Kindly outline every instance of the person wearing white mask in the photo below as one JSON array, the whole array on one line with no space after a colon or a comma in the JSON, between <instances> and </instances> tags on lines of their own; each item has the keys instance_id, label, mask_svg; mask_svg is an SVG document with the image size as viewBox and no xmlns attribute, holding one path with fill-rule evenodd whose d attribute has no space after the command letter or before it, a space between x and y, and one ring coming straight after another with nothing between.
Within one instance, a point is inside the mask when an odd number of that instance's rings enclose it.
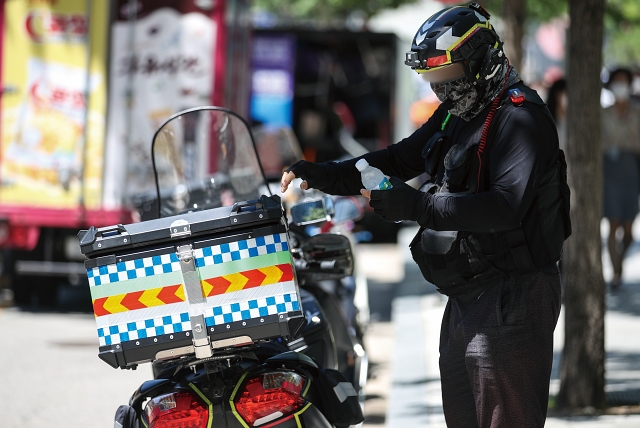
<instances>
[{"instance_id":1,"label":"person wearing white mask","mask_svg":"<svg viewBox=\"0 0 640 428\"><path fill-rule=\"evenodd\" d=\"M602 136L604 191L604 200L603 215L609 222L608 250L613 268L613 277L610 284L612 288L618 287L622 279L622 267L624 256L632 241L632 224L639 211L638 198L640 191L640 107L630 101L633 74L627 69L620 68L611 72L606 86L613 94L616 100L613 105L604 109L602 113ZM622 240L618 240L617 233L621 228L623 232Z\"/></svg>"}]
</instances>

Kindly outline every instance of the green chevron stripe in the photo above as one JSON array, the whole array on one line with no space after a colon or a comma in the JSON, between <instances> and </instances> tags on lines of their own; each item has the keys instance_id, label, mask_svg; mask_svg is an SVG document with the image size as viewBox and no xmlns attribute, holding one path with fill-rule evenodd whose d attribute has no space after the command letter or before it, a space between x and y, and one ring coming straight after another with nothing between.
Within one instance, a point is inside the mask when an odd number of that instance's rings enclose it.
<instances>
[{"instance_id":1,"label":"green chevron stripe","mask_svg":"<svg viewBox=\"0 0 640 428\"><path fill-rule=\"evenodd\" d=\"M292 264L291 256L289 251L282 251L280 252L228 262L216 265L205 266L198 269L201 279L207 279L240 272L286 263Z\"/></svg>"},{"instance_id":2,"label":"green chevron stripe","mask_svg":"<svg viewBox=\"0 0 640 428\"><path fill-rule=\"evenodd\" d=\"M183 283L182 271L167 273L157 274L147 277L139 278L101 285L96 287L90 287L92 300L104 297L145 290Z\"/></svg>"}]
</instances>

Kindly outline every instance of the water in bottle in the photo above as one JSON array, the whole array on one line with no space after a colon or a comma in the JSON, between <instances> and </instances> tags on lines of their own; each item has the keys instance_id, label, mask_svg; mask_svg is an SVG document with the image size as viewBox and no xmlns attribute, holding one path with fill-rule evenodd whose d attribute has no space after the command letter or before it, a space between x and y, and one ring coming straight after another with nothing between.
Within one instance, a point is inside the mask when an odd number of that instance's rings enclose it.
<instances>
[{"instance_id":1,"label":"water in bottle","mask_svg":"<svg viewBox=\"0 0 640 428\"><path fill-rule=\"evenodd\" d=\"M370 190L386 190L392 187L392 186L389 180L379 169L369 165L365 159L361 159L356 163L356 167L361 173L361 179L365 189Z\"/></svg>"}]
</instances>

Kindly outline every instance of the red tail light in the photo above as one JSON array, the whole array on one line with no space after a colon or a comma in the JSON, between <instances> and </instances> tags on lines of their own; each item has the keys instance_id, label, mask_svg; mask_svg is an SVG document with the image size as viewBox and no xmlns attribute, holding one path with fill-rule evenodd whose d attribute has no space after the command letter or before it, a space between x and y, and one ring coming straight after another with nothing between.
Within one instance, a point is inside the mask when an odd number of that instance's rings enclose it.
<instances>
[{"instance_id":1,"label":"red tail light","mask_svg":"<svg viewBox=\"0 0 640 428\"><path fill-rule=\"evenodd\" d=\"M150 428L206 428L209 417L209 412L207 407L202 404L195 394L188 392L177 392L155 397L149 401L145 408L145 411Z\"/></svg>"},{"instance_id":2,"label":"red tail light","mask_svg":"<svg viewBox=\"0 0 640 428\"><path fill-rule=\"evenodd\" d=\"M250 426L255 427L262 425L291 413L305 405L305 400L301 395L305 382L304 378L296 373L290 372L270 372L251 379L246 384L243 391L235 400L236 410Z\"/></svg>"}]
</instances>

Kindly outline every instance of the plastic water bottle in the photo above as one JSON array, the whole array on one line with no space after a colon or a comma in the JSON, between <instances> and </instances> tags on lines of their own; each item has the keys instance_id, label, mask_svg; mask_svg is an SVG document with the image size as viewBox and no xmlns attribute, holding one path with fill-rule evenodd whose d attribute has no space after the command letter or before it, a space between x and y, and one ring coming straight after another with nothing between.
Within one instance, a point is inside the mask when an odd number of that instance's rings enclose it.
<instances>
[{"instance_id":1,"label":"plastic water bottle","mask_svg":"<svg viewBox=\"0 0 640 428\"><path fill-rule=\"evenodd\" d=\"M390 189L392 185L387 177L379 169L369 165L365 159L361 159L356 163L356 167L361 173L361 179L365 189L370 190L385 190Z\"/></svg>"}]
</instances>

